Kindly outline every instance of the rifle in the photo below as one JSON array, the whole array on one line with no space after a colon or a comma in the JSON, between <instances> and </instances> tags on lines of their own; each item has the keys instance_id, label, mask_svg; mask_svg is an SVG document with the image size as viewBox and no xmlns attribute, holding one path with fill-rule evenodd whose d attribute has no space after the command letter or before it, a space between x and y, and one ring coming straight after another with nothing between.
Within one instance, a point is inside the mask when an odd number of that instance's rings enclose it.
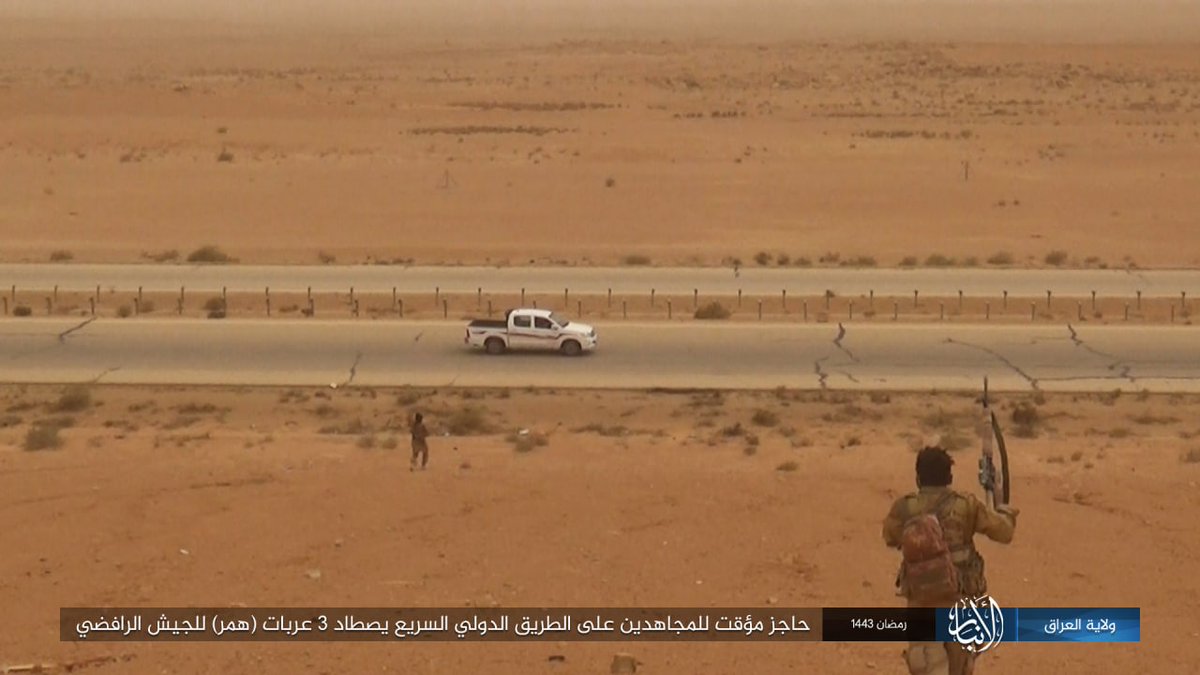
<instances>
[{"instance_id":1,"label":"rifle","mask_svg":"<svg viewBox=\"0 0 1200 675\"><path fill-rule=\"evenodd\" d=\"M988 392L988 381L985 376L982 401L984 416L981 427L982 448L979 463L979 481L985 493L988 506L994 509L999 506L1006 506L1010 501L1010 489L1008 456L1005 441L995 413L991 410ZM994 461L993 442L997 446L1000 462L998 471Z\"/></svg>"}]
</instances>

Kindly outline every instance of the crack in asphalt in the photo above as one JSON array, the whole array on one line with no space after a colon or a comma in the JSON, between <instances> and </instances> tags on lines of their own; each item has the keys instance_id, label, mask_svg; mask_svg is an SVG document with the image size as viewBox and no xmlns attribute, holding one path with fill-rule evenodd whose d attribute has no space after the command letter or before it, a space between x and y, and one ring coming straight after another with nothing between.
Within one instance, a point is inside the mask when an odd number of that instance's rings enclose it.
<instances>
[{"instance_id":1,"label":"crack in asphalt","mask_svg":"<svg viewBox=\"0 0 1200 675\"><path fill-rule=\"evenodd\" d=\"M984 346L962 341L956 340L952 338L946 338L945 343L958 345L975 349L991 355L1027 381L1034 390L1038 390L1038 379L1031 376L1006 357L992 349Z\"/></svg>"},{"instance_id":2,"label":"crack in asphalt","mask_svg":"<svg viewBox=\"0 0 1200 675\"><path fill-rule=\"evenodd\" d=\"M828 377L828 373L825 372L822 367L822 362L828 357L823 357L814 361L814 371L818 378L818 382L821 389L824 390L828 388L827 381Z\"/></svg>"},{"instance_id":3,"label":"crack in asphalt","mask_svg":"<svg viewBox=\"0 0 1200 675\"><path fill-rule=\"evenodd\" d=\"M93 316L74 326L58 334L57 338L60 343L65 342L66 338L73 333L82 329L92 322L96 320L97 317Z\"/></svg>"},{"instance_id":4,"label":"crack in asphalt","mask_svg":"<svg viewBox=\"0 0 1200 675\"><path fill-rule=\"evenodd\" d=\"M89 383L92 384L97 384L103 378L107 375L113 372L120 370L119 366L114 367L110 367L104 370L94 377Z\"/></svg>"},{"instance_id":5,"label":"crack in asphalt","mask_svg":"<svg viewBox=\"0 0 1200 675\"><path fill-rule=\"evenodd\" d=\"M344 387L350 385L356 377L358 365L359 365L362 358L362 352L356 352L355 358L349 369L349 377L340 386Z\"/></svg>"},{"instance_id":6,"label":"crack in asphalt","mask_svg":"<svg viewBox=\"0 0 1200 675\"><path fill-rule=\"evenodd\" d=\"M836 347L850 357L851 361L856 363L859 361L852 352L842 345L842 341L845 337L847 332L843 324L839 321L838 326L838 335L834 338L833 343Z\"/></svg>"},{"instance_id":7,"label":"crack in asphalt","mask_svg":"<svg viewBox=\"0 0 1200 675\"><path fill-rule=\"evenodd\" d=\"M55 344L49 344L44 346L33 348L23 352L16 352L9 356L9 360L16 361L29 357L35 357L40 354L55 349ZM66 342L66 338L85 327L98 317L91 317L86 320L59 333L56 336L57 343L61 344ZM37 333L38 337L43 333Z\"/></svg>"},{"instance_id":8,"label":"crack in asphalt","mask_svg":"<svg viewBox=\"0 0 1200 675\"><path fill-rule=\"evenodd\" d=\"M852 383L859 384L860 382L856 377L847 371L841 370L837 372L844 376L852 382Z\"/></svg>"},{"instance_id":9,"label":"crack in asphalt","mask_svg":"<svg viewBox=\"0 0 1200 675\"><path fill-rule=\"evenodd\" d=\"M1095 355L1112 361L1106 366L1109 371L1117 373L1117 378L1122 379L1127 379L1132 383L1136 383L1136 378L1130 374L1132 366L1116 355L1098 350L1084 342L1079 336L1075 328L1068 322L1067 327L1070 335L1070 339L1075 346Z\"/></svg>"}]
</instances>

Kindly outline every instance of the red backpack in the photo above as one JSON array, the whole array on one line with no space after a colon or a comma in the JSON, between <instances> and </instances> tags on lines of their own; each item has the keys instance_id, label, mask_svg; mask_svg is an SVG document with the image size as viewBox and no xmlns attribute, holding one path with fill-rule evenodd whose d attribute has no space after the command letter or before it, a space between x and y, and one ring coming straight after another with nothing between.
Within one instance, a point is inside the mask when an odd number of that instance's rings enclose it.
<instances>
[{"instance_id":1,"label":"red backpack","mask_svg":"<svg viewBox=\"0 0 1200 675\"><path fill-rule=\"evenodd\" d=\"M908 598L917 602L930 602L948 599L956 599L960 593L959 572L953 561L951 553L940 518L943 507L954 497L954 493L949 492L926 511L912 516L905 522L901 537L901 547L903 558L901 577L901 587Z\"/></svg>"}]
</instances>

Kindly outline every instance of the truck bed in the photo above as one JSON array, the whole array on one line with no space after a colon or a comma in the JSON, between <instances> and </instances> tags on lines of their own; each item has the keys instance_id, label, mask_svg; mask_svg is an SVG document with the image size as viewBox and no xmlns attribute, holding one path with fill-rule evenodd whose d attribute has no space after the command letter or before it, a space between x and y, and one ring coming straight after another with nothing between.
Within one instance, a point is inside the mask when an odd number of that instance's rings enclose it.
<instances>
[{"instance_id":1,"label":"truck bed","mask_svg":"<svg viewBox=\"0 0 1200 675\"><path fill-rule=\"evenodd\" d=\"M490 329L507 330L507 322L504 320L499 320L477 319L478 320L473 320L468 324L468 328L483 329Z\"/></svg>"}]
</instances>

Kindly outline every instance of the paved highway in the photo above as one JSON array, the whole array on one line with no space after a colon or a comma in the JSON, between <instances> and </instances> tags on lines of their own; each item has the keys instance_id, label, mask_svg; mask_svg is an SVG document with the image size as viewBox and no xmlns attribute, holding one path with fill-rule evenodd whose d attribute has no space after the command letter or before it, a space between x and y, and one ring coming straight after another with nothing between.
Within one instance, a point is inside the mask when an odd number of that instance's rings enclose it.
<instances>
[{"instance_id":1,"label":"paved highway","mask_svg":"<svg viewBox=\"0 0 1200 675\"><path fill-rule=\"evenodd\" d=\"M0 382L88 382L152 384L504 386L635 388L657 387L843 389L976 389L986 374L997 390L1135 390L1200 392L1200 329L1186 327L950 326L860 326L816 325L680 324L622 324L599 327L601 342L597 353L573 359L552 354L514 354L492 357L466 349L461 322L376 322L149 319L100 319L82 323L76 319L0 319Z\"/></svg>"},{"instance_id":2,"label":"paved highway","mask_svg":"<svg viewBox=\"0 0 1200 675\"><path fill-rule=\"evenodd\" d=\"M785 289L798 297L822 295L829 289L840 295L908 296L916 289L926 296L956 296L960 290L968 297L1000 297L1004 290L1014 297L1042 297L1048 289L1058 296L1090 297L1092 290L1102 297L1132 297L1140 290L1146 296L1178 297L1184 291L1191 298L1200 297L1200 270L1127 271L1123 270L1073 270L949 269L745 268L737 278L731 269L710 268L474 267L332 266L23 264L0 264L0 293L15 285L20 289L51 290L55 285L64 290L113 289L126 292L142 287L146 291L177 291L182 286L199 291L261 291L267 287L277 291L345 291L350 287L366 292L432 293L436 287L447 293L474 293L478 287L489 293L518 293L522 287L530 293L561 293L565 287L578 294L604 294L611 288L614 294L630 295L655 291L661 294L688 295L695 289L706 295L735 295L739 289L752 296L774 295Z\"/></svg>"}]
</instances>

